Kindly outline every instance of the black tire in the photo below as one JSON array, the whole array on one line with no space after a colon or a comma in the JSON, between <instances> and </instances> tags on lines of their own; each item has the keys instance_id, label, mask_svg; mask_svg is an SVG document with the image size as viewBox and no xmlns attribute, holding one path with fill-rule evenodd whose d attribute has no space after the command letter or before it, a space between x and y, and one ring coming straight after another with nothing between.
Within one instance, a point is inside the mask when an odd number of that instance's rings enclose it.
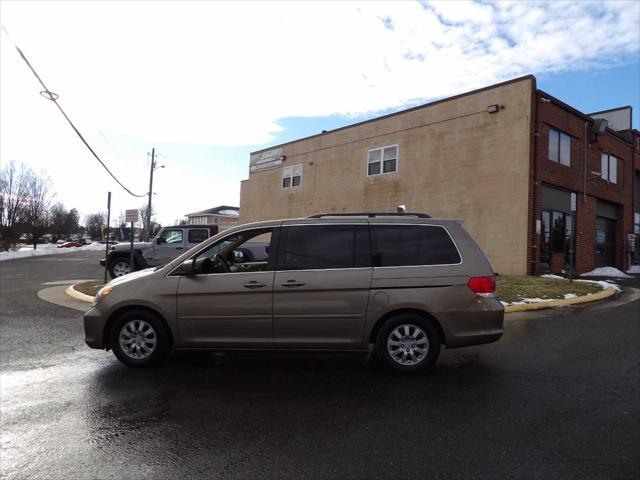
<instances>
[{"instance_id":1,"label":"black tire","mask_svg":"<svg viewBox=\"0 0 640 480\"><path fill-rule=\"evenodd\" d=\"M130 259L127 257L121 256L110 260L107 267L110 275L112 279L114 279L124 275L121 271L120 266L124 264L129 268L129 272L131 272Z\"/></svg>"},{"instance_id":2,"label":"black tire","mask_svg":"<svg viewBox=\"0 0 640 480\"><path fill-rule=\"evenodd\" d=\"M156 365L165 360L171 347L171 341L169 332L164 322L156 316L146 310L129 310L120 316L113 324L110 335L111 347L115 356L124 364L134 367L146 367ZM131 331L140 328L140 340L127 351L123 347L120 340L126 343L136 334ZM153 339L155 339L154 347L150 347ZM143 331L146 325L151 328ZM153 335L148 334L152 330ZM139 356L135 357L137 351ZM147 350L152 350L148 354Z\"/></svg>"},{"instance_id":3,"label":"black tire","mask_svg":"<svg viewBox=\"0 0 640 480\"><path fill-rule=\"evenodd\" d=\"M437 329L432 322L419 315L410 313L394 315L384 323L377 334L375 348L378 361L386 368L395 372L408 374L426 371L433 366L439 356L442 339ZM407 363L403 363L399 360L395 360L389 349L396 347L395 352L406 358ZM424 345L422 339L426 339L426 353L419 352ZM413 338L413 334L416 334L415 340L408 340L406 344L401 338ZM408 326L409 335L405 335L404 326ZM388 345L389 340L399 345ZM397 336L402 331L402 337Z\"/></svg>"}]
</instances>

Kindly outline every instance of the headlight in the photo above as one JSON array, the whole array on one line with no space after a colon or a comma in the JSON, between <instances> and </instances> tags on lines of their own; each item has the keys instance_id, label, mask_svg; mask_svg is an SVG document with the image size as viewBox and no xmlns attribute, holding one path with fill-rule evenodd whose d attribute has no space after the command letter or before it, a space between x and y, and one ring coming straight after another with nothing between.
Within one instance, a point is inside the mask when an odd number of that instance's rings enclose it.
<instances>
[{"instance_id":1,"label":"headlight","mask_svg":"<svg viewBox=\"0 0 640 480\"><path fill-rule=\"evenodd\" d=\"M96 305L107 297L112 290L112 287L108 286L104 286L106 287L101 288L96 295L93 301L92 306Z\"/></svg>"}]
</instances>

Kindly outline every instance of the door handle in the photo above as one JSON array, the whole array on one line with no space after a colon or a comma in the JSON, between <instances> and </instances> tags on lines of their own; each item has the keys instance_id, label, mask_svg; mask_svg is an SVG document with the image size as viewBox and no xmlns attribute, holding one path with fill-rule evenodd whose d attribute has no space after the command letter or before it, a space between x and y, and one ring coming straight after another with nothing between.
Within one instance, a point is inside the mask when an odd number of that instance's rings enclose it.
<instances>
[{"instance_id":1,"label":"door handle","mask_svg":"<svg viewBox=\"0 0 640 480\"><path fill-rule=\"evenodd\" d=\"M185 248L183 247L177 247L174 249L179 250L181 250Z\"/></svg>"},{"instance_id":2,"label":"door handle","mask_svg":"<svg viewBox=\"0 0 640 480\"><path fill-rule=\"evenodd\" d=\"M266 286L266 284L260 283L256 281L250 281L252 282L245 283L244 286L246 288L252 289L261 288Z\"/></svg>"},{"instance_id":3,"label":"door handle","mask_svg":"<svg viewBox=\"0 0 640 480\"><path fill-rule=\"evenodd\" d=\"M303 282L298 282L295 280L289 280L286 282L281 284L282 286L291 288L292 287L298 287L303 286L306 284Z\"/></svg>"}]
</instances>

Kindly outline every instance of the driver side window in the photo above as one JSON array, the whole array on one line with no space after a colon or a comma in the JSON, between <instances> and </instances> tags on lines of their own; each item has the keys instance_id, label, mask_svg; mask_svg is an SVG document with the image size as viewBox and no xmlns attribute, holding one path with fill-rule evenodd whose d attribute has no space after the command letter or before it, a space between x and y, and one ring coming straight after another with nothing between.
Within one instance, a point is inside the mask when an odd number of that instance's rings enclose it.
<instances>
[{"instance_id":1,"label":"driver side window","mask_svg":"<svg viewBox=\"0 0 640 480\"><path fill-rule=\"evenodd\" d=\"M183 242L183 233L182 229L168 229L163 231L160 237L162 240L158 243L164 243L168 244L181 243Z\"/></svg>"},{"instance_id":2,"label":"driver side window","mask_svg":"<svg viewBox=\"0 0 640 480\"><path fill-rule=\"evenodd\" d=\"M270 248L273 228L244 231L224 238L198 253L194 258L194 274L236 273L273 270L273 264L269 260Z\"/></svg>"}]
</instances>

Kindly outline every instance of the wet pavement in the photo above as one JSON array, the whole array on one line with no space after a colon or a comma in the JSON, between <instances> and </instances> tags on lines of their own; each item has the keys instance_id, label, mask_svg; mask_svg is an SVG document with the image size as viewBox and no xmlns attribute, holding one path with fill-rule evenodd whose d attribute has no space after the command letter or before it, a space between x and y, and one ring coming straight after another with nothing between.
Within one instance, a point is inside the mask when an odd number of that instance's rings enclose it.
<instances>
[{"instance_id":1,"label":"wet pavement","mask_svg":"<svg viewBox=\"0 0 640 480\"><path fill-rule=\"evenodd\" d=\"M607 308L567 308L509 321L503 339L487 346L444 351L436 367L428 375L405 377L384 373L361 357L344 355L208 354L175 354L164 366L149 370L133 370L119 364L111 353L89 349L84 345L80 312L44 302L35 295L50 282L67 279L100 278L99 253L90 252L4 262L0 264L0 332L1 468L6 479L47 478L156 478L426 478L639 478L640 468L640 302Z\"/></svg>"}]
</instances>

